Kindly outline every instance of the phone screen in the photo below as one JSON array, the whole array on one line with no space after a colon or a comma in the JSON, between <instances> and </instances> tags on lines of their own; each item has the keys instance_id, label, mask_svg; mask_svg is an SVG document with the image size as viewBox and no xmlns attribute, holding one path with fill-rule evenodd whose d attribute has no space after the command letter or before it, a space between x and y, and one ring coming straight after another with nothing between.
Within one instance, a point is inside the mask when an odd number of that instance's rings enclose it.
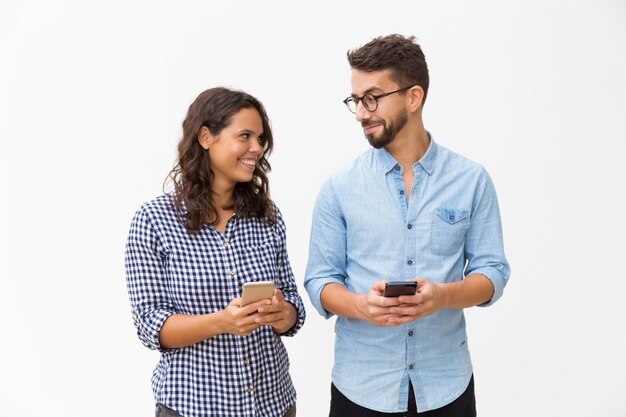
<instances>
[{"instance_id":1,"label":"phone screen","mask_svg":"<svg viewBox=\"0 0 626 417\"><path fill-rule=\"evenodd\" d=\"M385 290L383 296L388 297L397 297L401 295L415 295L417 287L417 282L411 281L393 281L385 283Z\"/></svg>"}]
</instances>

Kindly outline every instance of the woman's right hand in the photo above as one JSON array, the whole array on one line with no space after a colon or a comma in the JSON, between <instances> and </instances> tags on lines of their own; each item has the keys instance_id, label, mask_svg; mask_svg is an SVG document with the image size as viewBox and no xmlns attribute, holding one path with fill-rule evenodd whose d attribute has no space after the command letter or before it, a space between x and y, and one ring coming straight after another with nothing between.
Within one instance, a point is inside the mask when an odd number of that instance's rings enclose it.
<instances>
[{"instance_id":1,"label":"woman's right hand","mask_svg":"<svg viewBox=\"0 0 626 417\"><path fill-rule=\"evenodd\" d=\"M261 300L241 307L241 298L234 298L225 309L219 312L221 326L224 333L243 336L247 336L252 333L255 329L261 326L261 325L255 322L255 319L261 315L258 312L258 308L262 306L272 304L271 300Z\"/></svg>"}]
</instances>

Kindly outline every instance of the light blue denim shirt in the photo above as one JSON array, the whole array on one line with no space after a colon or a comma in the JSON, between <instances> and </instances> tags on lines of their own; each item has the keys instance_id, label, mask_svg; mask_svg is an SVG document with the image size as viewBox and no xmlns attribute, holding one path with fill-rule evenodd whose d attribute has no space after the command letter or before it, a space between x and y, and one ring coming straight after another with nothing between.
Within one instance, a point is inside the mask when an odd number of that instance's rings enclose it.
<instances>
[{"instance_id":1,"label":"light blue denim shirt","mask_svg":"<svg viewBox=\"0 0 626 417\"><path fill-rule=\"evenodd\" d=\"M500 298L511 271L504 254L501 224L496 194L491 179L483 167L437 144L432 140L422 159L413 164L414 177L409 200L404 190L402 168L386 149L371 149L359 156L354 162L332 175L321 188L314 211L305 286L313 305L326 318L333 316L321 305L320 294L326 283L339 283L356 293L366 293L377 280L403 280L420 276L436 284L458 281L471 274L483 274L493 283L493 298L483 306L490 305ZM418 412L443 407L458 398L466 389L472 376L463 309L443 309L434 314L397 327L380 327L361 320L338 317L336 321L335 360L332 375L333 384L350 400L366 408L383 412L406 411L410 379L414 388Z\"/></svg>"}]
</instances>

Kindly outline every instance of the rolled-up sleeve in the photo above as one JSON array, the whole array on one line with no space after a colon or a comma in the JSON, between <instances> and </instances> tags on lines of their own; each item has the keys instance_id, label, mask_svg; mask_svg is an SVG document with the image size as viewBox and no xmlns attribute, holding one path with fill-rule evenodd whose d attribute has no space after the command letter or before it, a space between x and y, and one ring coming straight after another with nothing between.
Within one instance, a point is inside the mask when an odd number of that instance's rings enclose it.
<instances>
[{"instance_id":1,"label":"rolled-up sleeve","mask_svg":"<svg viewBox=\"0 0 626 417\"><path fill-rule=\"evenodd\" d=\"M162 349L159 342L159 332L165 320L175 312L168 290L165 267L167 250L163 244L156 229L150 219L146 210L143 206L135 215L132 221L125 251L125 266L127 285L130 300L132 317L139 338L146 347L166 351L171 349Z\"/></svg>"},{"instance_id":2,"label":"rolled-up sleeve","mask_svg":"<svg viewBox=\"0 0 626 417\"><path fill-rule=\"evenodd\" d=\"M314 210L311 231L308 262L305 275L305 288L314 307L326 319L331 318L333 314L325 310L321 302L321 293L325 285L332 283L345 285L346 271L346 222L339 205L337 197L332 184L331 178L321 188L317 198Z\"/></svg>"},{"instance_id":3,"label":"rolled-up sleeve","mask_svg":"<svg viewBox=\"0 0 626 417\"><path fill-rule=\"evenodd\" d=\"M504 253L502 228L497 198L494 186L487 172L483 170L479 179L474 197L470 227L467 233L465 243L465 255L468 262L465 271L465 275L480 274L488 278L492 283L494 290L492 298L487 302L480 305L484 307L494 304L502 295L510 275L510 267Z\"/></svg>"},{"instance_id":4,"label":"rolled-up sleeve","mask_svg":"<svg viewBox=\"0 0 626 417\"><path fill-rule=\"evenodd\" d=\"M286 301L290 303L295 307L298 316L296 322L293 327L286 332L282 333L281 336L293 336L301 329L304 324L306 316L305 308L302 300L297 290L297 286L295 280L288 256L286 244L286 227L280 211L275 207L277 221L274 227L277 247L277 273L276 282L278 287L281 291Z\"/></svg>"}]
</instances>

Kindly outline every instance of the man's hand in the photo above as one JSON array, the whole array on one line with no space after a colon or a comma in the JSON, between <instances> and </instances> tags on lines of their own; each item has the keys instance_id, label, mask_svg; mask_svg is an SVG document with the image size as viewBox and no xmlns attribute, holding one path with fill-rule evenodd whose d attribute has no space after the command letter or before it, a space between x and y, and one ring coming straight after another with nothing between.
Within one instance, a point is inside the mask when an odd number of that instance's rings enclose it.
<instances>
[{"instance_id":1,"label":"man's hand","mask_svg":"<svg viewBox=\"0 0 626 417\"><path fill-rule=\"evenodd\" d=\"M400 305L389 308L392 315L388 320L396 325L413 321L419 318L433 314L441 309L445 307L444 296L444 292L441 285L432 283L421 278L416 278L409 281L414 281L418 283L416 294L411 296L398 296Z\"/></svg>"},{"instance_id":2,"label":"man's hand","mask_svg":"<svg viewBox=\"0 0 626 417\"><path fill-rule=\"evenodd\" d=\"M274 295L271 304L267 305L261 305L258 309L259 316L255 318L255 322L259 325L268 325L272 327L276 333L280 334L285 332L295 325L297 318L297 312L294 306L284 299L282 292L278 289L274 289Z\"/></svg>"},{"instance_id":3,"label":"man's hand","mask_svg":"<svg viewBox=\"0 0 626 417\"><path fill-rule=\"evenodd\" d=\"M368 293L359 295L357 301L356 307L359 313L359 318L367 321L375 325L382 326L396 326L402 323L391 320L399 318L398 314L393 312L391 309L400 306L399 297L383 297L386 280L374 282Z\"/></svg>"}]
</instances>

